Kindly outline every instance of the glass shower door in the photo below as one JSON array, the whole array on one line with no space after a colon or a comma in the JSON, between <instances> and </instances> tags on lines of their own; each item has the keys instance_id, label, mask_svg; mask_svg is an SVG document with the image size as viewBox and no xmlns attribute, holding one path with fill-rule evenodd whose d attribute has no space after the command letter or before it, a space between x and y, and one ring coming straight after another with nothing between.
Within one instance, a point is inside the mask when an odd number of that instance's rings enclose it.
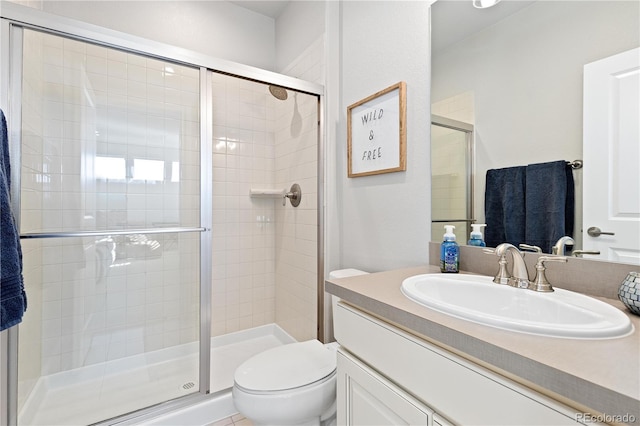
<instances>
[{"instance_id":1,"label":"glass shower door","mask_svg":"<svg viewBox=\"0 0 640 426\"><path fill-rule=\"evenodd\" d=\"M26 425L91 424L199 391L200 281L200 124L199 69L27 29L23 33L22 124L20 179L20 224L24 257L24 276L29 306L19 330L18 423Z\"/></svg>"},{"instance_id":2,"label":"glass shower door","mask_svg":"<svg viewBox=\"0 0 640 426\"><path fill-rule=\"evenodd\" d=\"M474 187L473 157L474 153L473 130L472 125L447 118L433 115L431 129L432 204L432 241L442 241L445 223L455 225L455 233L459 244L466 244L470 234L470 225L475 222L473 197Z\"/></svg>"}]
</instances>

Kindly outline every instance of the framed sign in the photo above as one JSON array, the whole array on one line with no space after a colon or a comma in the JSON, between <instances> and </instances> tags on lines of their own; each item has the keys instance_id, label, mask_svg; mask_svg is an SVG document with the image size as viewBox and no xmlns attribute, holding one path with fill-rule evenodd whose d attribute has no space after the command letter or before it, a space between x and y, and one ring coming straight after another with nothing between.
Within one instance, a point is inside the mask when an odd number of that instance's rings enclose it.
<instances>
[{"instance_id":1,"label":"framed sign","mask_svg":"<svg viewBox=\"0 0 640 426\"><path fill-rule=\"evenodd\" d=\"M355 177L394 172L406 170L406 82L400 82L347 107L347 113L348 177Z\"/></svg>"}]
</instances>

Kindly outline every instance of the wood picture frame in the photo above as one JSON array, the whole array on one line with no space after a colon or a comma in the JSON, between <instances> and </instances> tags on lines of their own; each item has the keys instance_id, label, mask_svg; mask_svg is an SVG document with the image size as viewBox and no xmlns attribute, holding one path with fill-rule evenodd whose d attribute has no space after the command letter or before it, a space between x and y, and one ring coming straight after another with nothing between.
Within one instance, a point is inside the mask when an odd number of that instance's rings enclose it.
<instances>
[{"instance_id":1,"label":"wood picture frame","mask_svg":"<svg viewBox=\"0 0 640 426\"><path fill-rule=\"evenodd\" d=\"M402 81L350 105L347 109L347 148L348 178L395 172L406 170L406 83Z\"/></svg>"}]
</instances>

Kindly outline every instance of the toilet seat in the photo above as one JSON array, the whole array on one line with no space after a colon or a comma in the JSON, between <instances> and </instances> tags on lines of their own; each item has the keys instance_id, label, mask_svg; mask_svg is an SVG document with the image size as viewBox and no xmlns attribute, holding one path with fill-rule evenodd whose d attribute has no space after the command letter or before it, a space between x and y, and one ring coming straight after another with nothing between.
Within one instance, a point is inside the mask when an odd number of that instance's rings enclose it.
<instances>
[{"instance_id":1,"label":"toilet seat","mask_svg":"<svg viewBox=\"0 0 640 426\"><path fill-rule=\"evenodd\" d=\"M247 392L256 393L290 390L328 380L336 371L336 359L335 354L328 350L317 340L310 340L304 342L294 343L281 346L263 352L251 358L238 367L234 375L234 381L237 386Z\"/></svg>"}]
</instances>

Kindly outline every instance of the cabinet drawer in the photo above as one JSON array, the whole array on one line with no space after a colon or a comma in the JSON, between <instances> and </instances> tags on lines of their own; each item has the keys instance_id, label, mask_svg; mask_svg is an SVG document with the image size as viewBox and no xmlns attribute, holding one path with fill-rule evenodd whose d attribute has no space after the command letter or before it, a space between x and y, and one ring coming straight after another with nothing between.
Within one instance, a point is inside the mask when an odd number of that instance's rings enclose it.
<instances>
[{"instance_id":1,"label":"cabinet drawer","mask_svg":"<svg viewBox=\"0 0 640 426\"><path fill-rule=\"evenodd\" d=\"M458 424L495 425L577 425L576 412L562 404L433 345L341 302L334 314L336 340L350 352L399 386L412 394L437 413Z\"/></svg>"}]
</instances>

